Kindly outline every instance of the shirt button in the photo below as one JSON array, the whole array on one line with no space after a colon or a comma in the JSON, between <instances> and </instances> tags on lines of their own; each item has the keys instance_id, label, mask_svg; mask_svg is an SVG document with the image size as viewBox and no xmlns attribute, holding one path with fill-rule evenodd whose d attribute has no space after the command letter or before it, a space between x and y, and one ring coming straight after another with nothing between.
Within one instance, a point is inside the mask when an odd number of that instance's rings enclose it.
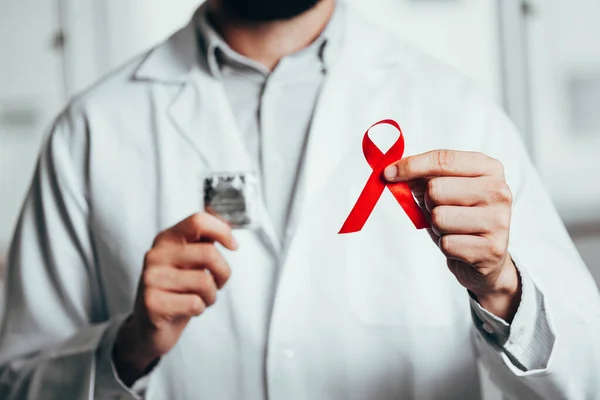
<instances>
[{"instance_id":1,"label":"shirt button","mask_svg":"<svg viewBox=\"0 0 600 400\"><path fill-rule=\"evenodd\" d=\"M320 62L319 65L319 71L323 74L327 73L327 69L324 63L322 62Z\"/></svg>"},{"instance_id":2,"label":"shirt button","mask_svg":"<svg viewBox=\"0 0 600 400\"><path fill-rule=\"evenodd\" d=\"M290 359L294 358L295 355L293 351L289 349L286 349L282 351L283 355L288 359Z\"/></svg>"},{"instance_id":3,"label":"shirt button","mask_svg":"<svg viewBox=\"0 0 600 400\"><path fill-rule=\"evenodd\" d=\"M482 325L482 329L489 334L493 334L495 333L494 330L491 325L486 322L485 321Z\"/></svg>"}]
</instances>

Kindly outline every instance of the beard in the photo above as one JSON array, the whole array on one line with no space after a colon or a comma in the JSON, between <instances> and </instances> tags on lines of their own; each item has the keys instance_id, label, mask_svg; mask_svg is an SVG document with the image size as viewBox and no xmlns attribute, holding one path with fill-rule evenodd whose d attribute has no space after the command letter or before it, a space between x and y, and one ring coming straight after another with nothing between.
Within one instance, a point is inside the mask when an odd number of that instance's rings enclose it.
<instances>
[{"instance_id":1,"label":"beard","mask_svg":"<svg viewBox=\"0 0 600 400\"><path fill-rule=\"evenodd\" d=\"M321 0L220 0L225 9L239 19L251 22L267 22L290 19L299 15L313 8Z\"/></svg>"}]
</instances>

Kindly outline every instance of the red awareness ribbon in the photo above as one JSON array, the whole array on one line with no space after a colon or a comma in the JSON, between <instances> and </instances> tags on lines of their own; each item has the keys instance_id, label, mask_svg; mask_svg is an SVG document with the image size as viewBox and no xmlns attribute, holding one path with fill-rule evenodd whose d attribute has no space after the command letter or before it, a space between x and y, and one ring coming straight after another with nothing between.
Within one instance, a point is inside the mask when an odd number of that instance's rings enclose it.
<instances>
[{"instance_id":1,"label":"red awareness ribbon","mask_svg":"<svg viewBox=\"0 0 600 400\"><path fill-rule=\"evenodd\" d=\"M364 156L373 170L355 205L340 230L339 234L353 233L361 231L386 187L390 190L394 197L409 217L417 229L429 228L429 224L422 210L417 204L407 183L405 182L391 183L385 180L383 172L386 167L402 158L405 150L405 143L401 128L395 120L385 119L374 124L365 132L362 144ZM384 155L369 137L369 131L374 127L383 124L391 125L399 131L399 138Z\"/></svg>"}]
</instances>

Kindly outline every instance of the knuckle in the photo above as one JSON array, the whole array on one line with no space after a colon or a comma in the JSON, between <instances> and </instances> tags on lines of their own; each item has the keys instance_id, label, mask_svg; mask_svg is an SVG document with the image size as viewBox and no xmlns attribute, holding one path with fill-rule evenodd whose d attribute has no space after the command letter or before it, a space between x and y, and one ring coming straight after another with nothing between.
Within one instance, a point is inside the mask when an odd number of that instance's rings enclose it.
<instances>
[{"instance_id":1,"label":"knuckle","mask_svg":"<svg viewBox=\"0 0 600 400\"><path fill-rule=\"evenodd\" d=\"M172 242L173 238L173 233L172 229L174 228L170 228L159 232L154 239L152 247L154 248L164 243L167 243Z\"/></svg>"},{"instance_id":2,"label":"knuckle","mask_svg":"<svg viewBox=\"0 0 600 400\"><path fill-rule=\"evenodd\" d=\"M154 240L153 243L153 247L157 246L160 242L164 241L165 235L166 234L165 231L161 231L156 235Z\"/></svg>"},{"instance_id":3,"label":"knuckle","mask_svg":"<svg viewBox=\"0 0 600 400\"><path fill-rule=\"evenodd\" d=\"M445 225L446 214L443 208L439 207L435 207L431 212L431 216L432 222L435 227L442 230Z\"/></svg>"},{"instance_id":4,"label":"knuckle","mask_svg":"<svg viewBox=\"0 0 600 400\"><path fill-rule=\"evenodd\" d=\"M158 281L159 283L160 277L159 278L160 271L156 268L152 268L145 270L143 274L143 282L145 286L146 287L150 287L155 286Z\"/></svg>"},{"instance_id":5,"label":"knuckle","mask_svg":"<svg viewBox=\"0 0 600 400\"><path fill-rule=\"evenodd\" d=\"M444 255L449 256L453 255L454 253L455 247L452 238L449 236L443 236L440 240L440 247Z\"/></svg>"},{"instance_id":6,"label":"knuckle","mask_svg":"<svg viewBox=\"0 0 600 400\"><path fill-rule=\"evenodd\" d=\"M215 280L212 275L208 270L201 270L198 279L198 283L197 288L204 298L205 296L210 297L216 290L216 285Z\"/></svg>"},{"instance_id":7,"label":"knuckle","mask_svg":"<svg viewBox=\"0 0 600 400\"><path fill-rule=\"evenodd\" d=\"M153 248L147 252L146 253L144 259L144 264L147 268L148 267L161 263L163 258L161 252L158 248Z\"/></svg>"},{"instance_id":8,"label":"knuckle","mask_svg":"<svg viewBox=\"0 0 600 400\"><path fill-rule=\"evenodd\" d=\"M426 191L427 189L427 195L434 203L438 203L441 199L441 195L443 191L441 183L442 182L438 179L431 179L427 184Z\"/></svg>"},{"instance_id":9,"label":"knuckle","mask_svg":"<svg viewBox=\"0 0 600 400\"><path fill-rule=\"evenodd\" d=\"M440 150L435 153L434 160L435 165L439 170L443 171L447 170L452 164L454 160L454 155L451 151L447 150Z\"/></svg>"},{"instance_id":10,"label":"knuckle","mask_svg":"<svg viewBox=\"0 0 600 400\"><path fill-rule=\"evenodd\" d=\"M204 311L206 307L203 301L197 296L191 296L190 301L189 307L190 309L190 314L193 315L197 316L201 315Z\"/></svg>"},{"instance_id":11,"label":"knuckle","mask_svg":"<svg viewBox=\"0 0 600 400\"><path fill-rule=\"evenodd\" d=\"M223 272L223 284L224 284L230 279L232 272L231 267L226 262Z\"/></svg>"},{"instance_id":12,"label":"knuckle","mask_svg":"<svg viewBox=\"0 0 600 400\"><path fill-rule=\"evenodd\" d=\"M512 204L513 198L512 192L509 187L505 182L499 182L495 185L494 190L495 200L504 203L508 204Z\"/></svg>"},{"instance_id":13,"label":"knuckle","mask_svg":"<svg viewBox=\"0 0 600 400\"><path fill-rule=\"evenodd\" d=\"M217 299L217 295L216 290L212 289L210 291L206 293L206 295L205 302L207 306L211 306L215 304Z\"/></svg>"},{"instance_id":14,"label":"knuckle","mask_svg":"<svg viewBox=\"0 0 600 400\"><path fill-rule=\"evenodd\" d=\"M143 301L144 305L147 310L152 311L156 309L158 304L157 294L156 292L151 290L147 290L144 294L143 297Z\"/></svg>"},{"instance_id":15,"label":"knuckle","mask_svg":"<svg viewBox=\"0 0 600 400\"><path fill-rule=\"evenodd\" d=\"M206 246L205 245L204 254L205 255L203 255L205 263L211 266L217 265L220 260L221 255L215 245L211 244Z\"/></svg>"},{"instance_id":16,"label":"knuckle","mask_svg":"<svg viewBox=\"0 0 600 400\"><path fill-rule=\"evenodd\" d=\"M495 259L500 259L504 257L506 249L506 248L507 247L500 243L500 241L491 239L493 240L488 240L488 251L491 257Z\"/></svg>"},{"instance_id":17,"label":"knuckle","mask_svg":"<svg viewBox=\"0 0 600 400\"><path fill-rule=\"evenodd\" d=\"M207 221L208 214L204 212L200 212L195 214L191 217L191 221L195 226L200 227L204 226L206 223L206 219Z\"/></svg>"}]
</instances>

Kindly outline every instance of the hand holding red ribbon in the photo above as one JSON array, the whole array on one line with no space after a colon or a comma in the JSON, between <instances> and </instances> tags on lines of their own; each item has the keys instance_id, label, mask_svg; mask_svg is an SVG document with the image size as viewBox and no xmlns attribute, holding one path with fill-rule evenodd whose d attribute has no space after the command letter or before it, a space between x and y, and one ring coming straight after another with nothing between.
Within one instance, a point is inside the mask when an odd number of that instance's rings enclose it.
<instances>
[{"instance_id":1,"label":"hand holding red ribbon","mask_svg":"<svg viewBox=\"0 0 600 400\"><path fill-rule=\"evenodd\" d=\"M385 188L387 186L417 228L428 228L431 220L430 235L447 259L447 265L460 284L470 291L481 305L490 312L510 323L518 310L521 298L521 284L517 270L508 251L512 211L513 195L506 181L503 163L483 153L454 150L433 150L403 159L404 141L400 127L394 120L383 120L375 124L364 134L363 149L365 156L373 171L356 204L339 233L349 233L361 230ZM393 125L401 134L396 143L384 155L367 135L371 128L381 124ZM419 207L413 195L413 190L424 210ZM411 189L406 183L411 181Z\"/></svg>"},{"instance_id":2,"label":"hand holding red ribbon","mask_svg":"<svg viewBox=\"0 0 600 400\"><path fill-rule=\"evenodd\" d=\"M423 212L416 202L407 183L403 182L393 183L387 182L383 176L383 171L388 165L401 159L404 153L405 144L401 128L397 122L390 119L386 119L373 124L364 134L362 145L365 158L373 170L367 182L356 203L338 234L354 233L361 230L366 222L386 187L387 187L411 220L417 229L429 228L429 224ZM391 125L399 131L399 138L385 154L373 143L369 136L369 131L374 127L383 124Z\"/></svg>"}]
</instances>

